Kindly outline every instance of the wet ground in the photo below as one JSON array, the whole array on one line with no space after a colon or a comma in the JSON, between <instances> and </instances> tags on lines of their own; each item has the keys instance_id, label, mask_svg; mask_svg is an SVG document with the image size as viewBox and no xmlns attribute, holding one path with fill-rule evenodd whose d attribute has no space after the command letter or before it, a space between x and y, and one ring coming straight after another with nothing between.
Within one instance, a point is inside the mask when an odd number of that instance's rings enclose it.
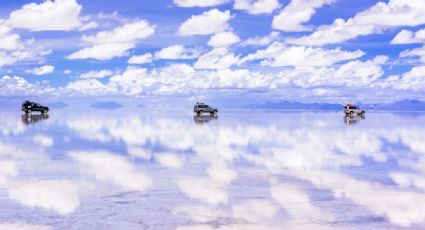
<instances>
[{"instance_id":1,"label":"wet ground","mask_svg":"<svg viewBox=\"0 0 425 230\"><path fill-rule=\"evenodd\" d=\"M110 111L92 109L76 113L68 109L54 111L47 116L39 115L26 116L18 112L0 112L0 229L400 229L425 229L425 113L369 113L364 117L345 117L339 112L277 112L255 111L222 111L217 117L207 116L198 117L189 112L132 110L119 109Z\"/></svg>"}]
</instances>

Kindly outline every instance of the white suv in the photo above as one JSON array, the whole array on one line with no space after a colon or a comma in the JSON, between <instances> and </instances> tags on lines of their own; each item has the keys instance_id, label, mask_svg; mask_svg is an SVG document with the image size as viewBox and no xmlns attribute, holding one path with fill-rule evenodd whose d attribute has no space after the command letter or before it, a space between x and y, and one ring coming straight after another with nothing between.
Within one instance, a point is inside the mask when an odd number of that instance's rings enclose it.
<instances>
[{"instance_id":1,"label":"white suv","mask_svg":"<svg viewBox=\"0 0 425 230\"><path fill-rule=\"evenodd\" d=\"M194 105L194 109L193 111L198 114L207 113L213 114L217 114L218 110L219 109L215 108L203 103L196 103L195 107Z\"/></svg>"},{"instance_id":2,"label":"white suv","mask_svg":"<svg viewBox=\"0 0 425 230\"><path fill-rule=\"evenodd\" d=\"M359 107L354 105L348 104L344 107L344 113L347 115L353 116L355 114L360 115L364 115L365 113L365 111L360 109Z\"/></svg>"}]
</instances>

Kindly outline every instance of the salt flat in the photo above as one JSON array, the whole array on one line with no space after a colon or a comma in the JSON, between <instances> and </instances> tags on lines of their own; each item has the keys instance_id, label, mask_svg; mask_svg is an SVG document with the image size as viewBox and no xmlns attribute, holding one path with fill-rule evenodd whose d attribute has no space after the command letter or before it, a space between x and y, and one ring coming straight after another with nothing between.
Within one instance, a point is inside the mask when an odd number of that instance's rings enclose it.
<instances>
[{"instance_id":1,"label":"salt flat","mask_svg":"<svg viewBox=\"0 0 425 230\"><path fill-rule=\"evenodd\" d=\"M365 117L345 117L340 112L314 112L222 111L215 117L207 116L197 117L189 111L109 110L88 109L83 112L63 109L51 112L48 117L39 115L26 116L18 112L0 112L0 219L0 229L273 229L425 229L425 143L425 113L367 113Z\"/></svg>"}]
</instances>

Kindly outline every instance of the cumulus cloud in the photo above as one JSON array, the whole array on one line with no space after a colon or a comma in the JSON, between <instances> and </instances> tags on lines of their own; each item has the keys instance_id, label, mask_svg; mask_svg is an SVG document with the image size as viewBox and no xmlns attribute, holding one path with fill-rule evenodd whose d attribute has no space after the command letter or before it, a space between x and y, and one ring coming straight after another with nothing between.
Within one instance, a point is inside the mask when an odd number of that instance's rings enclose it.
<instances>
[{"instance_id":1,"label":"cumulus cloud","mask_svg":"<svg viewBox=\"0 0 425 230\"><path fill-rule=\"evenodd\" d=\"M4 20L0 20L0 67L8 65L12 65L19 62L30 61L40 61L43 57L51 52L43 47L35 45L35 39L21 39L21 36L19 34L12 32L12 28L4 24Z\"/></svg>"},{"instance_id":2,"label":"cumulus cloud","mask_svg":"<svg viewBox=\"0 0 425 230\"><path fill-rule=\"evenodd\" d=\"M414 57L418 57L420 62L423 63L425 63L425 46L423 46L418 48L407 50L406 50L400 53L400 57L403 58Z\"/></svg>"},{"instance_id":3,"label":"cumulus cloud","mask_svg":"<svg viewBox=\"0 0 425 230\"><path fill-rule=\"evenodd\" d=\"M82 172L85 172L99 180L111 183L129 191L133 190L138 191L144 191L150 189L153 184L153 179L137 170L137 168L128 161L127 158L103 151L94 151L89 152L81 151L73 151L67 153L71 158L80 164Z\"/></svg>"},{"instance_id":4,"label":"cumulus cloud","mask_svg":"<svg viewBox=\"0 0 425 230\"><path fill-rule=\"evenodd\" d=\"M425 2L418 0L411 1L395 0L391 0L387 3L383 2L379 2L366 10L358 13L353 17L346 20L342 19L336 19L333 24L323 26L319 27L316 31L309 35L303 36L300 38L290 39L287 41L294 44L311 45L320 45L340 43L361 36L378 33L381 33L387 29L403 26L417 26L425 23Z\"/></svg>"},{"instance_id":5,"label":"cumulus cloud","mask_svg":"<svg viewBox=\"0 0 425 230\"><path fill-rule=\"evenodd\" d=\"M407 30L403 30L398 33L393 39L391 42L391 44L408 44L421 43L425 43L425 29L421 29L420 31L414 32Z\"/></svg>"},{"instance_id":6,"label":"cumulus cloud","mask_svg":"<svg viewBox=\"0 0 425 230\"><path fill-rule=\"evenodd\" d=\"M153 60L153 55L150 53L146 53L148 54L138 55L134 55L129 58L128 63L129 64L142 64L151 63Z\"/></svg>"},{"instance_id":7,"label":"cumulus cloud","mask_svg":"<svg viewBox=\"0 0 425 230\"><path fill-rule=\"evenodd\" d=\"M80 39L86 43L90 44L90 46L82 49L69 55L67 59L86 59L109 60L115 57L119 57L127 55L128 50L135 47L137 43L141 40L151 36L155 33L155 26L151 25L145 20L140 20L131 23L127 23L122 26L118 27L111 31L102 31L93 36L84 36Z\"/></svg>"},{"instance_id":8,"label":"cumulus cloud","mask_svg":"<svg viewBox=\"0 0 425 230\"><path fill-rule=\"evenodd\" d=\"M249 13L250 14L269 14L271 13L278 8L279 8L280 5L278 0L235 0L235 2L233 8L237 10L243 10Z\"/></svg>"},{"instance_id":9,"label":"cumulus cloud","mask_svg":"<svg viewBox=\"0 0 425 230\"><path fill-rule=\"evenodd\" d=\"M13 77L7 76L3 76L5 77L0 78L0 95L5 96L20 96L39 95L50 94L55 93L55 88L48 86L38 84L34 84L30 83L23 78L15 76Z\"/></svg>"},{"instance_id":10,"label":"cumulus cloud","mask_svg":"<svg viewBox=\"0 0 425 230\"><path fill-rule=\"evenodd\" d=\"M158 59L192 59L197 58L200 54L199 50L193 49L189 49L181 45L174 45L162 49L155 53L155 58Z\"/></svg>"},{"instance_id":11,"label":"cumulus cloud","mask_svg":"<svg viewBox=\"0 0 425 230\"><path fill-rule=\"evenodd\" d=\"M68 31L81 28L86 29L93 28L93 21L89 25L85 25L80 17L82 6L78 4L76 0L49 0L38 3L31 3L23 5L20 9L12 12L7 20L7 24L15 28L27 29L33 31L63 30Z\"/></svg>"},{"instance_id":12,"label":"cumulus cloud","mask_svg":"<svg viewBox=\"0 0 425 230\"><path fill-rule=\"evenodd\" d=\"M308 22L315 13L317 9L323 6L328 4L332 4L336 0L316 0L310 1L296 0L292 0L289 5L284 8L280 13L273 18L272 27L275 29L285 31L307 31L311 29L311 28L302 24Z\"/></svg>"},{"instance_id":13,"label":"cumulus cloud","mask_svg":"<svg viewBox=\"0 0 425 230\"><path fill-rule=\"evenodd\" d=\"M199 15L195 15L190 18L180 25L178 33L182 36L201 35L206 35L218 33L226 30L229 26L228 21L232 18L229 10L223 12L217 9L213 9L203 13Z\"/></svg>"},{"instance_id":14,"label":"cumulus cloud","mask_svg":"<svg viewBox=\"0 0 425 230\"><path fill-rule=\"evenodd\" d=\"M422 91L425 87L425 66L415 66L409 71L401 75L396 75L388 77L383 83L383 85L392 87L396 89L407 90Z\"/></svg>"},{"instance_id":15,"label":"cumulus cloud","mask_svg":"<svg viewBox=\"0 0 425 230\"><path fill-rule=\"evenodd\" d=\"M275 31L273 31L268 35L260 37L260 36L251 37L244 41L239 44L239 45L244 47L247 46L263 46L268 45L274 41L279 37L279 33Z\"/></svg>"},{"instance_id":16,"label":"cumulus cloud","mask_svg":"<svg viewBox=\"0 0 425 230\"><path fill-rule=\"evenodd\" d=\"M80 204L78 193L78 186L74 183L64 180L46 180L44 181L27 181L19 182L9 189L8 192L10 198L17 201L26 206L31 207L38 207L47 210L52 210L62 215L72 214Z\"/></svg>"},{"instance_id":17,"label":"cumulus cloud","mask_svg":"<svg viewBox=\"0 0 425 230\"><path fill-rule=\"evenodd\" d=\"M213 35L208 42L208 45L214 47L227 47L229 46L237 43L240 42L240 38L234 33L229 31L225 32L223 32Z\"/></svg>"},{"instance_id":18,"label":"cumulus cloud","mask_svg":"<svg viewBox=\"0 0 425 230\"><path fill-rule=\"evenodd\" d=\"M302 68L288 71L284 74L291 83L301 88L324 87L341 87L343 86L352 88L369 86L372 87L372 84L375 84L379 78L383 76L384 72L381 66L387 62L388 57L384 56L378 56L371 60L365 61L354 60L344 64L336 68L334 67L314 67Z\"/></svg>"},{"instance_id":19,"label":"cumulus cloud","mask_svg":"<svg viewBox=\"0 0 425 230\"><path fill-rule=\"evenodd\" d=\"M49 147L53 146L54 142L54 140L49 136L39 134L39 135L34 136L33 138L33 142L38 144L44 147Z\"/></svg>"},{"instance_id":20,"label":"cumulus cloud","mask_svg":"<svg viewBox=\"0 0 425 230\"><path fill-rule=\"evenodd\" d=\"M204 0L200 1L198 0L173 0L173 3L180 7L208 7L215 6L230 2L230 0Z\"/></svg>"},{"instance_id":21,"label":"cumulus cloud","mask_svg":"<svg viewBox=\"0 0 425 230\"><path fill-rule=\"evenodd\" d=\"M209 52L204 54L195 62L194 67L197 69L226 69L230 67L239 63L239 57L237 56L226 48L215 48Z\"/></svg>"},{"instance_id":22,"label":"cumulus cloud","mask_svg":"<svg viewBox=\"0 0 425 230\"><path fill-rule=\"evenodd\" d=\"M29 73L36 75L40 75L38 76L49 74L53 72L55 68L54 66L50 65L43 65L45 66L37 67L31 70L27 70L26 72Z\"/></svg>"},{"instance_id":23,"label":"cumulus cloud","mask_svg":"<svg viewBox=\"0 0 425 230\"><path fill-rule=\"evenodd\" d=\"M281 67L286 66L302 67L311 66L330 66L336 63L349 60L356 59L364 55L364 52L359 50L351 52L349 51L344 51L338 48L330 50L320 48L316 48L301 46L287 46L280 42L275 42L267 48L263 50L259 50L255 53L248 55L242 59L242 62L261 60L261 64L265 66Z\"/></svg>"},{"instance_id":24,"label":"cumulus cloud","mask_svg":"<svg viewBox=\"0 0 425 230\"><path fill-rule=\"evenodd\" d=\"M109 60L116 57L120 57L128 55L127 51L135 47L135 44L129 43L104 43L106 44L101 44L95 45L91 47L84 48L67 56L67 59L88 59L105 60Z\"/></svg>"},{"instance_id":25,"label":"cumulus cloud","mask_svg":"<svg viewBox=\"0 0 425 230\"><path fill-rule=\"evenodd\" d=\"M94 78L104 78L112 75L114 73L110 70L101 70L99 71L91 71L84 73L79 76L79 78L83 79Z\"/></svg>"}]
</instances>

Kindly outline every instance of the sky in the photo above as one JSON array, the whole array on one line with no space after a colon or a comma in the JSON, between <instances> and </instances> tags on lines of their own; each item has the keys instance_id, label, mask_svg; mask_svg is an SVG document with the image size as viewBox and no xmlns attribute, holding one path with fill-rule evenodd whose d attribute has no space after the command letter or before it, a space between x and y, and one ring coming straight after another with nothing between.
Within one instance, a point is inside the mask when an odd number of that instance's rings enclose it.
<instances>
[{"instance_id":1,"label":"sky","mask_svg":"<svg viewBox=\"0 0 425 230\"><path fill-rule=\"evenodd\" d=\"M152 97L231 100L242 103L290 100L324 102L386 102L405 99L425 99L425 0L392 0L386 1L364 0L129 0L57 0L37 1L16 0L0 2L0 96L7 97L105 97L109 96L137 98Z\"/></svg>"}]
</instances>

